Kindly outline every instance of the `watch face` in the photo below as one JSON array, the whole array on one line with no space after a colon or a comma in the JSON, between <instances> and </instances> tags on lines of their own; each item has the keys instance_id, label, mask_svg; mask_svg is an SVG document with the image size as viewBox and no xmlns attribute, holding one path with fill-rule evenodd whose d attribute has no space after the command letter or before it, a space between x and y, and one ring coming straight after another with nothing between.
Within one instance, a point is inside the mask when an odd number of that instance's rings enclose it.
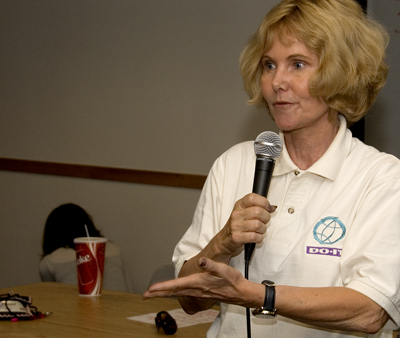
<instances>
[{"instance_id":1,"label":"watch face","mask_svg":"<svg viewBox=\"0 0 400 338\"><path fill-rule=\"evenodd\" d=\"M275 286L275 283L272 281L268 280L264 280L263 279L262 284L270 286Z\"/></svg>"}]
</instances>

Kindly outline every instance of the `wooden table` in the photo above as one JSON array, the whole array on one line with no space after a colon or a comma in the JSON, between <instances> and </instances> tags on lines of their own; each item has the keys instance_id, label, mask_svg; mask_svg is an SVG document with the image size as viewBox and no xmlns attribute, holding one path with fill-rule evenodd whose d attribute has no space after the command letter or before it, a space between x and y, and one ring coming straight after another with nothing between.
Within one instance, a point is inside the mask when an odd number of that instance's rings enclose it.
<instances>
[{"instance_id":1,"label":"wooden table","mask_svg":"<svg viewBox=\"0 0 400 338\"><path fill-rule=\"evenodd\" d=\"M26 321L0 321L0 337L15 338L81 338L110 338L126 337L139 338L166 337L164 330L157 331L155 325L143 323L126 319L128 317L155 312L172 310L180 307L178 301L174 299L154 299L143 301L141 295L114 291L103 290L102 295L98 297L83 297L78 295L78 286L50 282L0 289L0 295L12 291L23 296L32 296L32 305L37 307L42 313L53 312L49 316L41 319ZM179 328L174 336L188 338L205 337L210 324L199 324L194 326Z\"/></svg>"}]
</instances>

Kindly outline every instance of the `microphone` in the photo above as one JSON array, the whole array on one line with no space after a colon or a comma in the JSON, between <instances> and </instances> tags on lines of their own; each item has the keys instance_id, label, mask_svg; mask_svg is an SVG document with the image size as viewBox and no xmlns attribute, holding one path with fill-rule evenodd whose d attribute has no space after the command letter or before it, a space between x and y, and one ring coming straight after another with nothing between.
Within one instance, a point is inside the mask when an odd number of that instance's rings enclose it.
<instances>
[{"instance_id":1,"label":"microphone","mask_svg":"<svg viewBox=\"0 0 400 338\"><path fill-rule=\"evenodd\" d=\"M268 192L275 164L275 161L281 153L283 148L282 140L280 139L279 135L271 131L265 131L257 137L254 143L254 150L257 157L256 161L254 181L253 184L253 192L262 196L267 197ZM250 261L253 252L255 247L255 243L245 244L245 261Z\"/></svg>"}]
</instances>

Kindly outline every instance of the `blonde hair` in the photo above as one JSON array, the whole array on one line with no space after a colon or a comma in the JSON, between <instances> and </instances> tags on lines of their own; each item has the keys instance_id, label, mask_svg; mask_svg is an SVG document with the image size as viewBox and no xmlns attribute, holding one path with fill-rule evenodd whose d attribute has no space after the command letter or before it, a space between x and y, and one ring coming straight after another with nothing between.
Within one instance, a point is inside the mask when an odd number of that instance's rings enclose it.
<instances>
[{"instance_id":1,"label":"blonde hair","mask_svg":"<svg viewBox=\"0 0 400 338\"><path fill-rule=\"evenodd\" d=\"M389 40L386 30L379 24L366 16L359 5L353 0L283 0L268 13L240 56L240 67L246 91L250 97L249 104L255 104L266 103L262 95L260 81L262 73L262 66L260 61L264 52L270 49L276 37L292 36L303 42L310 50L319 56L319 65L316 72L310 80L309 88L311 96L323 99L332 111L338 112L346 118L348 126L362 118L375 101L380 90L386 82L388 68L384 60L385 56L385 50Z\"/></svg>"}]
</instances>

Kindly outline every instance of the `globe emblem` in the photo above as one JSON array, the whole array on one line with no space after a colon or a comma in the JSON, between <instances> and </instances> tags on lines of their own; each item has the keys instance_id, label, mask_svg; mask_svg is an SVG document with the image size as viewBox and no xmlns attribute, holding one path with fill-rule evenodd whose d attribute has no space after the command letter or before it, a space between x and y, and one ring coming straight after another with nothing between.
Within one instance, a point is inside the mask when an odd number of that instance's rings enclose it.
<instances>
[{"instance_id":1,"label":"globe emblem","mask_svg":"<svg viewBox=\"0 0 400 338\"><path fill-rule=\"evenodd\" d=\"M319 243L324 244L333 244L343 238L346 232L346 228L342 222L336 217L331 216L321 219L315 226L313 232L314 237Z\"/></svg>"}]
</instances>

